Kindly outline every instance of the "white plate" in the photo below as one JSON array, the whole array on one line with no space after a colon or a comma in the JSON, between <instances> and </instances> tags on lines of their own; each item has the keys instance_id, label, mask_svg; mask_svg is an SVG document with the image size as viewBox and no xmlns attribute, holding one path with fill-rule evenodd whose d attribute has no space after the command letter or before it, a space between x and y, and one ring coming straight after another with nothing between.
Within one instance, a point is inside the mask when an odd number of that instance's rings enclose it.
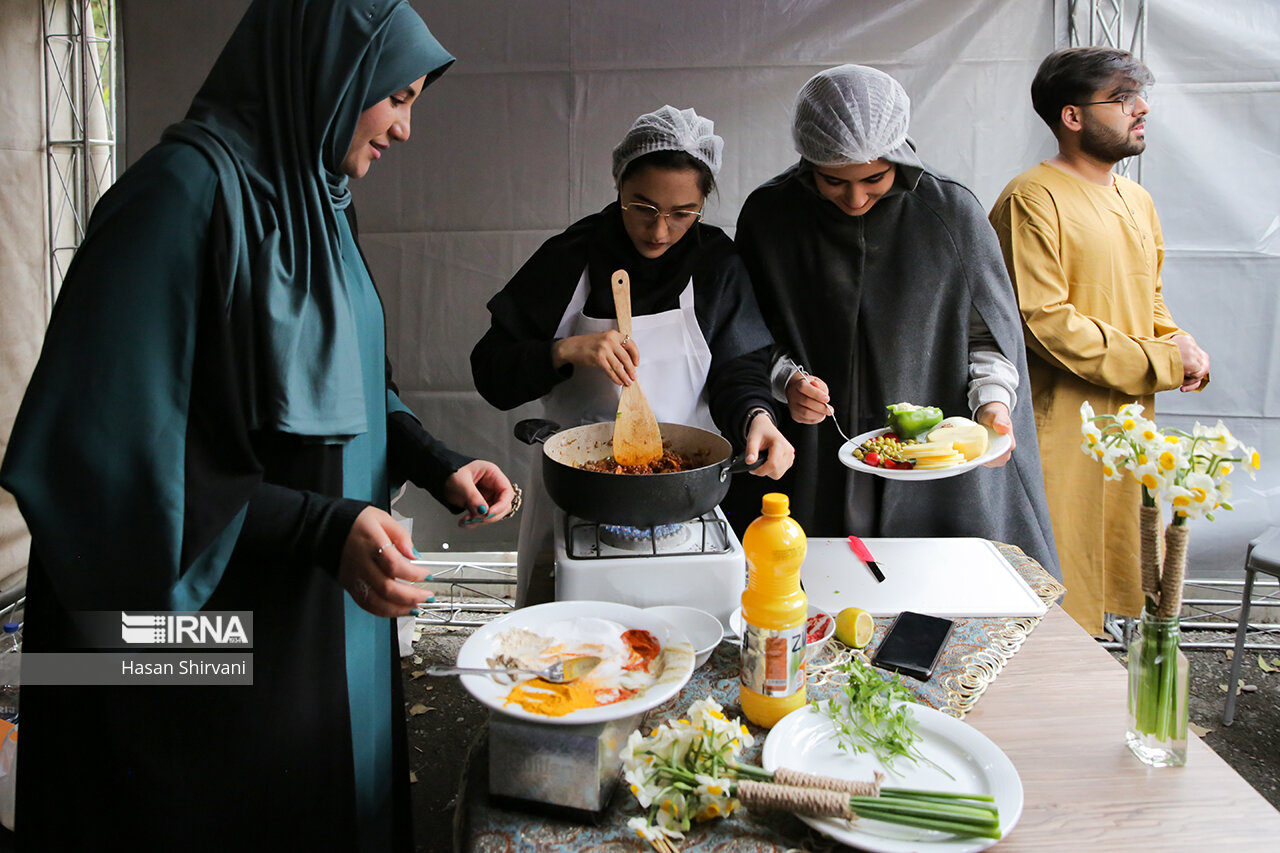
<instances>
[{"instance_id":1,"label":"white plate","mask_svg":"<svg viewBox=\"0 0 1280 853\"><path fill-rule=\"evenodd\" d=\"M513 628L524 628L534 632L557 622L584 617L593 617L614 621L629 629L644 629L658 638L664 660L663 672L655 683L628 699L608 705L581 709L556 717L532 713L503 702L514 685L500 683L485 675L464 675L460 677L463 686L478 700L492 709L513 717L545 723L567 725L604 722L627 717L656 706L678 693L693 672L694 651L688 638L680 629L658 616L638 608L610 602L588 601L564 601L537 605L521 609L487 623L472 634L459 650L457 665L463 667L487 667L498 635Z\"/></svg>"},{"instance_id":2,"label":"white plate","mask_svg":"<svg viewBox=\"0 0 1280 853\"><path fill-rule=\"evenodd\" d=\"M923 705L911 705L921 752L953 775L954 781L931 765L911 763L902 758L894 762L897 773L891 772L870 753L852 754L840 750L832 722L826 714L806 706L785 716L769 733L763 746L763 767L771 772L784 766L795 770L853 780L870 780L877 769L887 773L883 786L992 795L999 810L1001 836L1006 838L1019 819L1023 806L1023 790L1019 775L1009 758L989 739L968 724ZM861 819L856 824L841 819L800 817L813 828L847 845L875 853L907 853L920 850L961 853L984 850L997 842L990 838L959 838L947 833Z\"/></svg>"},{"instance_id":3,"label":"white plate","mask_svg":"<svg viewBox=\"0 0 1280 853\"><path fill-rule=\"evenodd\" d=\"M986 452L976 458L957 465L945 468L925 470L888 469L867 465L852 454L855 449L871 439L889 433L889 428L880 428L863 433L846 442L838 451L838 458L846 466L856 471L877 475L888 479L911 480L922 481L952 477L966 472L995 459L1007 452L1011 446L1011 436L997 433L988 428L988 446Z\"/></svg>"},{"instance_id":4,"label":"white plate","mask_svg":"<svg viewBox=\"0 0 1280 853\"><path fill-rule=\"evenodd\" d=\"M645 608L645 609L666 620L684 632L694 646L695 654L694 668L698 669L709 660L712 653L724 637L724 628L716 616L704 610L681 605L663 605Z\"/></svg>"}]
</instances>

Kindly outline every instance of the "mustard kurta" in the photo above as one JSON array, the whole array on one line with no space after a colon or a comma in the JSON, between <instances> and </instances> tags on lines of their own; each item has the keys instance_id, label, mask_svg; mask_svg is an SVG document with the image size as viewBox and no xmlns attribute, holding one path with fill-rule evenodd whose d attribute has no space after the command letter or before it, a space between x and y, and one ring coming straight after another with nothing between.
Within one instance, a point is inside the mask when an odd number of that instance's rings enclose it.
<instances>
[{"instance_id":1,"label":"mustard kurta","mask_svg":"<svg viewBox=\"0 0 1280 853\"><path fill-rule=\"evenodd\" d=\"M1092 184L1043 162L1009 182L991 212L1023 317L1029 370L1045 485L1063 578L1068 590L1063 609L1094 635L1102 633L1104 611L1138 617L1142 606L1139 566L1139 485L1128 476L1119 481L1104 481L1101 465L1082 454L1079 408L1087 399L1097 413L1114 412L1123 404L1138 401L1153 415L1154 392L1180 387L1185 373L1173 335L1181 333L1164 304L1160 285L1164 247L1159 221L1150 195L1137 183L1118 175L1112 188Z\"/></svg>"}]
</instances>

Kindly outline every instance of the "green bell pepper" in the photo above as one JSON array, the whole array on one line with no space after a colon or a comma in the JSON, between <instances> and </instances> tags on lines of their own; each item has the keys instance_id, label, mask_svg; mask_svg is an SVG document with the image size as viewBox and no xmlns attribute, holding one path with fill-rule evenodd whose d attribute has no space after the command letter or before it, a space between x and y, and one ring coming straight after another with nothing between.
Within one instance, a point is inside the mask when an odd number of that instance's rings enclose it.
<instances>
[{"instance_id":1,"label":"green bell pepper","mask_svg":"<svg viewBox=\"0 0 1280 853\"><path fill-rule=\"evenodd\" d=\"M898 438L906 440L915 438L927 432L942 421L944 416L942 410L936 407L925 407L903 402L886 406L888 413L887 426Z\"/></svg>"}]
</instances>

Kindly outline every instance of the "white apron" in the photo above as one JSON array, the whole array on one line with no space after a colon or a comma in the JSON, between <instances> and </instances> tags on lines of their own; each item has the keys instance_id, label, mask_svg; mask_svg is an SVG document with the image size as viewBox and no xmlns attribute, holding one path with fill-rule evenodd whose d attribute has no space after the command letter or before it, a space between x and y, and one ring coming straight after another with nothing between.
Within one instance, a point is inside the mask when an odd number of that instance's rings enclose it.
<instances>
[{"instance_id":1,"label":"white apron","mask_svg":"<svg viewBox=\"0 0 1280 853\"><path fill-rule=\"evenodd\" d=\"M637 375L658 421L685 424L718 433L707 404L706 381L712 358L694 311L693 283L691 278L679 298L679 308L651 315L633 317L631 334L641 355ZM518 546L517 607L554 600L553 505L541 480L543 445L534 445L532 485L526 492ZM602 369L575 367L572 377L558 384L543 400L545 417L565 428L615 420L621 388L613 383ZM585 268L554 336L559 339L617 329L616 320L593 318L582 313L590 288Z\"/></svg>"}]
</instances>

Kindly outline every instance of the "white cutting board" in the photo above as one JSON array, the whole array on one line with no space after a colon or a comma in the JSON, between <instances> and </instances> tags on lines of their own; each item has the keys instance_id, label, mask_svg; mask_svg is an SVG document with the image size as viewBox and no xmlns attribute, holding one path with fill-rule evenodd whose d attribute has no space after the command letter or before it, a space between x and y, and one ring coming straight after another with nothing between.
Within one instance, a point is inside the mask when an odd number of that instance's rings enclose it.
<instances>
[{"instance_id":1,"label":"white cutting board","mask_svg":"<svg viewBox=\"0 0 1280 853\"><path fill-rule=\"evenodd\" d=\"M862 540L886 578L879 584L864 563L852 552L846 538L810 538L801 573L808 600L832 614L854 605L876 616L895 616L904 609L942 617L1041 616L1048 610L1045 604L988 540L977 538L867 538Z\"/></svg>"}]
</instances>

